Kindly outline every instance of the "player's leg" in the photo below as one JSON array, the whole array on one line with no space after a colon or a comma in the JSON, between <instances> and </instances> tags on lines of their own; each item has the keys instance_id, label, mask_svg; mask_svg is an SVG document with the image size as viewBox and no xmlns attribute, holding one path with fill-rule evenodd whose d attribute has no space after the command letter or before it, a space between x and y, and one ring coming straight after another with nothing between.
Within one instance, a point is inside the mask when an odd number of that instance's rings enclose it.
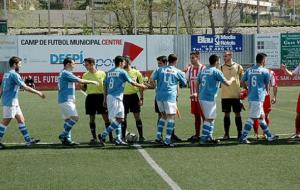
<instances>
[{"instance_id":1,"label":"player's leg","mask_svg":"<svg viewBox=\"0 0 300 190\"><path fill-rule=\"evenodd\" d=\"M159 111L161 115L161 116L157 124L156 137L155 141L159 143L163 142L162 141L162 136L163 128L164 128L167 117L166 113L166 109L162 101L157 101L157 104Z\"/></svg>"},{"instance_id":2,"label":"player's leg","mask_svg":"<svg viewBox=\"0 0 300 190\"><path fill-rule=\"evenodd\" d=\"M25 123L25 119L21 110L19 106L17 109L17 113L16 113L15 117L18 123L19 127L19 129L22 135L23 135L24 141L25 141L27 146L29 146L35 144L41 140L31 138Z\"/></svg>"},{"instance_id":3,"label":"player's leg","mask_svg":"<svg viewBox=\"0 0 300 190\"><path fill-rule=\"evenodd\" d=\"M233 111L235 114L235 122L237 130L237 138L238 140L241 136L243 126L242 122L241 113L240 115L241 111L241 106L240 99L233 99L232 101L232 105Z\"/></svg>"},{"instance_id":4,"label":"player's leg","mask_svg":"<svg viewBox=\"0 0 300 190\"><path fill-rule=\"evenodd\" d=\"M97 142L96 129L95 117L98 105L99 106L100 106L100 102L98 98L100 98L95 94L88 94L85 101L85 110L87 115L89 115L89 125L92 136L92 139L90 140L90 144L95 144Z\"/></svg>"},{"instance_id":5,"label":"player's leg","mask_svg":"<svg viewBox=\"0 0 300 190\"><path fill-rule=\"evenodd\" d=\"M173 146L172 142L171 141L172 134L175 126L175 119L177 108L176 102L169 102L165 101L161 103L163 104L166 115L167 122L166 137L164 143L165 145L169 146Z\"/></svg>"},{"instance_id":6,"label":"player's leg","mask_svg":"<svg viewBox=\"0 0 300 190\"><path fill-rule=\"evenodd\" d=\"M248 144L250 143L247 138L253 126L255 120L256 120L260 117L262 110L260 110L260 102L253 101L249 101L249 115L247 121L245 123L244 128L241 135L241 138L239 139L241 143Z\"/></svg>"},{"instance_id":7,"label":"player's leg","mask_svg":"<svg viewBox=\"0 0 300 190\"><path fill-rule=\"evenodd\" d=\"M257 138L259 138L258 133L259 124L259 120L257 119L256 118L253 124L253 129L255 134L253 135Z\"/></svg>"},{"instance_id":8,"label":"player's leg","mask_svg":"<svg viewBox=\"0 0 300 190\"><path fill-rule=\"evenodd\" d=\"M166 137L164 143L165 145L169 146L173 146L172 142L171 141L172 134L175 126L175 118L176 114L176 110L175 108L175 113L169 109L169 111L167 113L167 122Z\"/></svg>"},{"instance_id":9,"label":"player's leg","mask_svg":"<svg viewBox=\"0 0 300 190\"><path fill-rule=\"evenodd\" d=\"M123 98L123 102L125 113L125 117L123 122L122 123L122 138L125 139L127 128L127 116L130 110L131 106L131 95L124 95Z\"/></svg>"},{"instance_id":10,"label":"player's leg","mask_svg":"<svg viewBox=\"0 0 300 190\"><path fill-rule=\"evenodd\" d=\"M216 117L216 102L202 101L200 101L200 103L205 119L202 128L202 134L200 138L200 144L205 144L208 142L218 142L213 139L214 121Z\"/></svg>"},{"instance_id":11,"label":"player's leg","mask_svg":"<svg viewBox=\"0 0 300 190\"><path fill-rule=\"evenodd\" d=\"M16 114L16 109L13 107L11 107L3 106L3 118L1 123L0 124L0 143L2 140L4 136L6 131L9 124L13 117L14 119ZM3 149L5 146L1 143L0 144L0 149Z\"/></svg>"},{"instance_id":12,"label":"player's leg","mask_svg":"<svg viewBox=\"0 0 300 190\"><path fill-rule=\"evenodd\" d=\"M221 100L222 108L222 112L224 112L224 120L223 118L224 126L224 134L223 138L224 140L228 140L230 137L229 133L231 121L230 120L231 104L231 103L230 99L223 99Z\"/></svg>"},{"instance_id":13,"label":"player's leg","mask_svg":"<svg viewBox=\"0 0 300 190\"><path fill-rule=\"evenodd\" d=\"M193 114L194 118L194 122L195 134L188 139L188 141L192 142L193 143L198 142L199 140L201 124L201 116L202 112L198 101L191 101L191 113Z\"/></svg>"},{"instance_id":14,"label":"player's leg","mask_svg":"<svg viewBox=\"0 0 300 190\"><path fill-rule=\"evenodd\" d=\"M97 143L96 127L95 118L96 118L95 115L89 115L89 119L90 119L89 123L90 129L92 135L92 139L90 140L90 144L94 144Z\"/></svg>"},{"instance_id":15,"label":"player's leg","mask_svg":"<svg viewBox=\"0 0 300 190\"><path fill-rule=\"evenodd\" d=\"M64 123L63 127L64 129L60 135L59 134L59 139L61 140L63 144L70 145L74 145L78 143L73 142L70 137L70 133L72 129L78 121L79 119L78 114L76 109L76 105L72 102L64 102L66 103L59 104L62 112L62 115L64 119Z\"/></svg>"},{"instance_id":16,"label":"player's leg","mask_svg":"<svg viewBox=\"0 0 300 190\"><path fill-rule=\"evenodd\" d=\"M107 108L106 111L102 114L102 118L105 124L105 128L108 128L109 127L111 123L110 123L107 111ZM114 142L114 139L111 131L109 134L109 140L110 142Z\"/></svg>"},{"instance_id":17,"label":"player's leg","mask_svg":"<svg viewBox=\"0 0 300 190\"><path fill-rule=\"evenodd\" d=\"M5 147L1 142L4 136L8 126L12 118L3 118L1 122L0 125L0 149L4 149ZM3 117L5 116L4 111L3 112Z\"/></svg>"},{"instance_id":18,"label":"player's leg","mask_svg":"<svg viewBox=\"0 0 300 190\"><path fill-rule=\"evenodd\" d=\"M139 142L143 142L145 139L143 135L143 126L142 121L140 116L140 112L135 112L137 113L133 113L136 123L136 127L138 131L139 135Z\"/></svg>"},{"instance_id":19,"label":"player's leg","mask_svg":"<svg viewBox=\"0 0 300 190\"><path fill-rule=\"evenodd\" d=\"M108 115L108 111L107 107L103 105L104 100L104 96L103 94L99 94L99 102L100 100L99 105L97 110L97 114L101 114L102 116L102 118L105 124L105 128L108 128L110 125L110 123ZM113 136L112 133L109 133L109 140L110 142L114 142Z\"/></svg>"},{"instance_id":20,"label":"player's leg","mask_svg":"<svg viewBox=\"0 0 300 190\"><path fill-rule=\"evenodd\" d=\"M116 142L115 140L116 145L127 144L123 142L121 138L122 134L121 135L122 122L124 122L124 115L125 117L123 102L117 99L112 96L108 95L107 98L107 106L109 115L109 119L111 123L110 126L105 129L103 133L98 135L100 141L101 142L99 143L104 145L104 143L108 134L115 130L116 134Z\"/></svg>"}]
</instances>

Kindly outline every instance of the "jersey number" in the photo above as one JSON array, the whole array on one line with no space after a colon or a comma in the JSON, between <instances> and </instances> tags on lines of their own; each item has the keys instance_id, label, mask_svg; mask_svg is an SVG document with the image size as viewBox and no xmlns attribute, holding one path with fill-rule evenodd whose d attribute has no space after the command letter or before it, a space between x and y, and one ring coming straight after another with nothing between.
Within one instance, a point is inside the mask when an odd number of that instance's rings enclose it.
<instances>
[{"instance_id":1,"label":"jersey number","mask_svg":"<svg viewBox=\"0 0 300 190\"><path fill-rule=\"evenodd\" d=\"M109 83L109 89L112 89L114 85L114 79L112 78L110 78Z\"/></svg>"},{"instance_id":2,"label":"jersey number","mask_svg":"<svg viewBox=\"0 0 300 190\"><path fill-rule=\"evenodd\" d=\"M257 76L252 76L251 83L252 86L255 87L257 86Z\"/></svg>"},{"instance_id":3,"label":"jersey number","mask_svg":"<svg viewBox=\"0 0 300 190\"><path fill-rule=\"evenodd\" d=\"M202 86L205 86L206 82L206 76L205 74L202 78L201 83Z\"/></svg>"},{"instance_id":4,"label":"jersey number","mask_svg":"<svg viewBox=\"0 0 300 190\"><path fill-rule=\"evenodd\" d=\"M164 82L170 85L173 85L174 84L172 80L172 76L170 75L165 75L164 78Z\"/></svg>"}]
</instances>

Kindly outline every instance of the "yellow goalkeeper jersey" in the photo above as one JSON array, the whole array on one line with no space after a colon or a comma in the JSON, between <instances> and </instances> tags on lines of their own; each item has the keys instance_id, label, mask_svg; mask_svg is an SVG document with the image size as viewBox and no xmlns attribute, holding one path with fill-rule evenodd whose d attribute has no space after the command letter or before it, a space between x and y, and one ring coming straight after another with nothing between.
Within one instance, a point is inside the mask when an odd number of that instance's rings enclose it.
<instances>
[{"instance_id":1,"label":"yellow goalkeeper jersey","mask_svg":"<svg viewBox=\"0 0 300 190\"><path fill-rule=\"evenodd\" d=\"M240 97L240 81L243 74L243 67L239 64L234 62L232 63L234 64L230 65L225 64L218 68L223 72L225 78L228 80L232 77L236 78L235 79L235 81L229 86L227 86L223 84L221 84L221 97L222 99L231 98L235 98L239 99Z\"/></svg>"},{"instance_id":2,"label":"yellow goalkeeper jersey","mask_svg":"<svg viewBox=\"0 0 300 190\"><path fill-rule=\"evenodd\" d=\"M106 75L104 71L97 71L94 73L88 72L84 73L82 78L86 80L90 80L99 82L99 85L97 86L93 84L87 84L87 88L86 93L89 94L103 94L104 91L103 86L103 85Z\"/></svg>"},{"instance_id":3,"label":"yellow goalkeeper jersey","mask_svg":"<svg viewBox=\"0 0 300 190\"><path fill-rule=\"evenodd\" d=\"M143 82L143 77L141 73L137 70L132 68L130 71L126 70L127 71L129 75L132 80L139 83L140 84L144 83ZM139 88L136 87L127 82L126 81L124 92L125 95L135 94L135 93L139 92Z\"/></svg>"}]
</instances>

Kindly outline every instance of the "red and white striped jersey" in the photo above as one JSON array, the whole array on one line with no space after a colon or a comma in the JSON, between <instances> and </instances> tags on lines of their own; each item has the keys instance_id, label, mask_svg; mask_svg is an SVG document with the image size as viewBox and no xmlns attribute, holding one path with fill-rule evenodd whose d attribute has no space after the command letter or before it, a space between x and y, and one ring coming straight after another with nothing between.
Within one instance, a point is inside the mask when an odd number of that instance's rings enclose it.
<instances>
[{"instance_id":1,"label":"red and white striped jersey","mask_svg":"<svg viewBox=\"0 0 300 190\"><path fill-rule=\"evenodd\" d=\"M196 85L198 76L205 67L205 65L201 64L198 66L194 66L192 65L187 68L186 74L186 78L189 82L190 90L190 95L194 95L193 94L197 93L198 90ZM193 98L190 100L194 101L198 101L198 99L197 98Z\"/></svg>"}]
</instances>

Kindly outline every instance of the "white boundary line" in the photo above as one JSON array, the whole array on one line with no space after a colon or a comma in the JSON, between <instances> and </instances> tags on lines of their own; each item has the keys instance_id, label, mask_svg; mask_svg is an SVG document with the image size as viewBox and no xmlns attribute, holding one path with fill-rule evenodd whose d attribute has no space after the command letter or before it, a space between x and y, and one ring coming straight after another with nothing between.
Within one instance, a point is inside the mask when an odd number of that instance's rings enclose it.
<instances>
[{"instance_id":1,"label":"white boundary line","mask_svg":"<svg viewBox=\"0 0 300 190\"><path fill-rule=\"evenodd\" d=\"M171 188L171 189L176 190L181 190L181 189L175 181L159 166L152 158L147 152L147 151L143 149L141 145L137 144L134 144L133 147L135 147L138 151L152 168Z\"/></svg>"}]
</instances>

